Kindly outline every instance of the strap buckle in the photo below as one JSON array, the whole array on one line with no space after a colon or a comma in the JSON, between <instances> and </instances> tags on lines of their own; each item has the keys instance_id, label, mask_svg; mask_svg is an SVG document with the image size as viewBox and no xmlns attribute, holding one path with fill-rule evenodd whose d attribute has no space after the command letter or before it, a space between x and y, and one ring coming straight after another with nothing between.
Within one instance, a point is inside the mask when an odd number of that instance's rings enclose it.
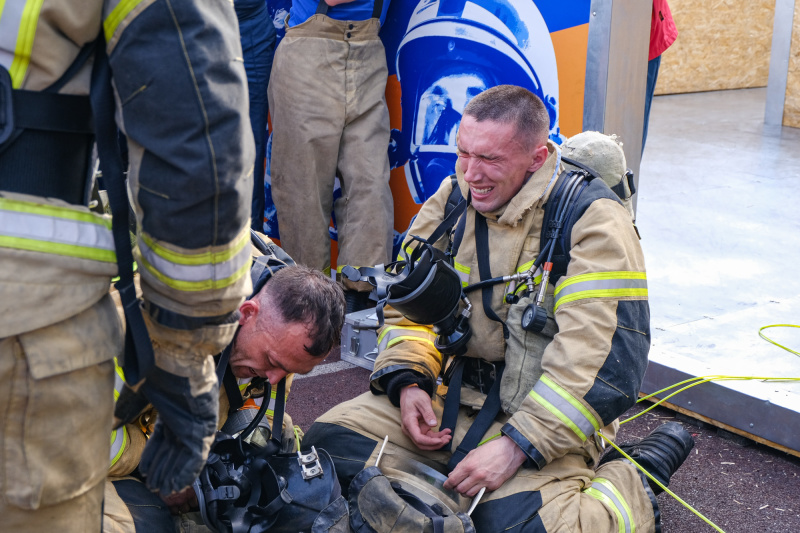
<instances>
[{"instance_id":1,"label":"strap buckle","mask_svg":"<svg viewBox=\"0 0 800 533\"><path fill-rule=\"evenodd\" d=\"M298 462L301 468L301 473L304 480L308 480L317 477L323 476L324 472L316 450L314 446L312 446L311 451L307 454L303 454L298 450L297 454L298 456Z\"/></svg>"},{"instance_id":2,"label":"strap buckle","mask_svg":"<svg viewBox=\"0 0 800 533\"><path fill-rule=\"evenodd\" d=\"M489 362L482 359L472 358L466 358L466 364L463 378L463 384L470 385L483 394L487 394L494 383L497 375L497 369L494 363Z\"/></svg>"}]
</instances>

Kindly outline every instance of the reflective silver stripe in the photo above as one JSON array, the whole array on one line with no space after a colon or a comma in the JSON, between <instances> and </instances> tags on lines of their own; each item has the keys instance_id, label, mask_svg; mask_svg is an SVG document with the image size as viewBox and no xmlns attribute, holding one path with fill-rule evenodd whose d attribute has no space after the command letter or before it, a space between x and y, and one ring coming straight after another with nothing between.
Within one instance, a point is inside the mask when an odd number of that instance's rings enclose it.
<instances>
[{"instance_id":1,"label":"reflective silver stripe","mask_svg":"<svg viewBox=\"0 0 800 533\"><path fill-rule=\"evenodd\" d=\"M457 272L462 284L465 288L469 283L469 278L471 270L470 268L454 261L454 267Z\"/></svg>"},{"instance_id":2,"label":"reflective silver stripe","mask_svg":"<svg viewBox=\"0 0 800 533\"><path fill-rule=\"evenodd\" d=\"M634 297L647 298L647 284L645 272L619 271L621 272L604 272L578 275L567 279L555 289L555 308L564 303L587 298L628 297Z\"/></svg>"},{"instance_id":3,"label":"reflective silver stripe","mask_svg":"<svg viewBox=\"0 0 800 533\"><path fill-rule=\"evenodd\" d=\"M9 70L14 59L20 25L23 12L26 2L14 1L5 0L0 15L0 65Z\"/></svg>"},{"instance_id":4,"label":"reflective silver stripe","mask_svg":"<svg viewBox=\"0 0 800 533\"><path fill-rule=\"evenodd\" d=\"M111 466L113 466L120 458L127 444L128 436L125 426L123 426L112 432L111 439L111 446L109 460Z\"/></svg>"},{"instance_id":5,"label":"reflective silver stripe","mask_svg":"<svg viewBox=\"0 0 800 533\"><path fill-rule=\"evenodd\" d=\"M229 259L220 263L191 265L181 264L167 260L155 252L141 238L138 242L139 249L144 259L158 271L173 280L194 283L208 281L220 281L235 275L241 269L242 265L251 260L251 251L250 247L245 247Z\"/></svg>"},{"instance_id":6,"label":"reflective silver stripe","mask_svg":"<svg viewBox=\"0 0 800 533\"><path fill-rule=\"evenodd\" d=\"M111 436L110 463L110 467L115 464L122 454L129 438L125 426L123 426L112 432ZM122 369L118 363L118 359L114 357L115 370L114 397L115 404L118 399L124 387L124 374Z\"/></svg>"},{"instance_id":7,"label":"reflective silver stripe","mask_svg":"<svg viewBox=\"0 0 800 533\"><path fill-rule=\"evenodd\" d=\"M378 341L378 351L381 352L400 341L405 340L415 340L424 342L433 345L435 336L431 330L422 326L388 326L382 331Z\"/></svg>"},{"instance_id":8,"label":"reflective silver stripe","mask_svg":"<svg viewBox=\"0 0 800 533\"><path fill-rule=\"evenodd\" d=\"M59 253L58 245L68 245L101 250L105 252L114 252L114 243L111 231L100 219L96 222L51 216L43 214L4 209L0 205L0 236L8 237L14 239L24 239L49 243L55 245L51 252ZM74 255L65 252L61 255Z\"/></svg>"},{"instance_id":9,"label":"reflective silver stripe","mask_svg":"<svg viewBox=\"0 0 800 533\"><path fill-rule=\"evenodd\" d=\"M532 398L546 408L574 431L583 442L599 428L599 424L582 404L565 390L543 375L534 387L530 394Z\"/></svg>"},{"instance_id":10,"label":"reflective silver stripe","mask_svg":"<svg viewBox=\"0 0 800 533\"><path fill-rule=\"evenodd\" d=\"M635 533L635 526L631 514L631 510L620 493L609 480L602 478L596 478L592 480L592 486L584 492L609 506L615 513L618 519L618 529L619 533Z\"/></svg>"}]
</instances>

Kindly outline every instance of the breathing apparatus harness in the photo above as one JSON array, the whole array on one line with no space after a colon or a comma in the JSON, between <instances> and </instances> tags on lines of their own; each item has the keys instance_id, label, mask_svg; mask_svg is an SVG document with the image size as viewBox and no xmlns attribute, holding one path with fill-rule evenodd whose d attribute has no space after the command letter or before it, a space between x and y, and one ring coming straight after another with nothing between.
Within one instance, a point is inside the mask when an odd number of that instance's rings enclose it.
<instances>
[{"instance_id":1,"label":"breathing apparatus harness","mask_svg":"<svg viewBox=\"0 0 800 533\"><path fill-rule=\"evenodd\" d=\"M282 379L276 386L272 429L265 418L272 394L272 384L261 378L254 379L248 387L252 398L261 397L262 403L258 410L245 407L236 378L232 374L229 363L233 342L221 354L217 366L217 378L224 384L230 407L226 422L217 434L205 467L193 485L204 523L215 531L235 533L258 533L266 531L293 533L300 531L333 531L330 527L347 515L347 506L342 496L332 460L325 450L312 448L309 452L283 453L283 423L287 379ZM267 244L251 229L251 242L263 255L255 259L251 271L254 289L250 299L257 294L274 274L294 262L282 249L272 243Z\"/></svg>"},{"instance_id":2,"label":"breathing apparatus harness","mask_svg":"<svg viewBox=\"0 0 800 533\"><path fill-rule=\"evenodd\" d=\"M487 220L481 213L475 211L475 235L480 281L462 288L453 264L463 237L467 218L464 214L471 198L464 199L454 175L450 177L452 189L445 206L443 220L427 240L411 234L410 243L403 251L404 259L384 267L360 268L346 267L342 273L353 281L367 281L375 287L371 297L379 302L376 307L379 324L383 325L383 306L388 303L411 321L423 324L432 324L437 335L435 346L443 354L441 382L449 387L441 427L453 429L457 420L461 383L467 381L474 385L477 374L480 392L487 394L486 400L472 425L448 464L451 470L476 446L501 409L500 386L504 366L502 362L493 363L462 357L472 333L468 321L473 306L466 294L480 290L483 308L487 317L502 324L505 339L509 337L508 327L491 307L492 286L501 283L509 283L504 298L507 303L517 303L521 296L517 291L520 283L525 283L527 294L537 290L535 299L523 312L521 326L525 331L540 333L548 322L544 301L551 278L555 281L565 274L570 258L569 236L577 214L576 206L581 195L597 174L593 169L561 155L561 160L579 169L574 171L564 171L558 177L546 204L541 237L540 253L529 270L496 278L491 275ZM444 236L448 239L444 252L433 246ZM535 284L536 271L542 269L541 283ZM449 356L456 356L451 364L447 364ZM450 442L441 449L450 450ZM459 302L464 300L464 308L460 309Z\"/></svg>"}]
</instances>

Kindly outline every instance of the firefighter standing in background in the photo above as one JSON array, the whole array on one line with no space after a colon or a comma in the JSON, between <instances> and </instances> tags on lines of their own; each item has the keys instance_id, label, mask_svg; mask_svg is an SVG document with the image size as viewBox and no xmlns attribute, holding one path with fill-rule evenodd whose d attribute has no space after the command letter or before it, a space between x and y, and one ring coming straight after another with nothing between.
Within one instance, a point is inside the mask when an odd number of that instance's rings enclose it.
<instances>
[{"instance_id":1,"label":"firefighter standing in background","mask_svg":"<svg viewBox=\"0 0 800 533\"><path fill-rule=\"evenodd\" d=\"M166 496L189 485L203 467L216 426L218 397L211 356L228 344L237 326L235 310L251 289L249 219L254 151L247 111L246 81L234 10L230 2L193 3L168 0L103 1L99 0L8 0L0 5L0 73L3 109L0 115L0 419L0 508L3 531L99 531L112 416L114 373L113 357L122 351L121 325L109 293L109 279L118 272L109 220L87 210L89 163L93 140L88 98L92 58L83 51L102 33L113 76L118 128L127 136L130 162L128 185L138 221L137 255L144 298L143 315L153 342L156 365L142 387L163 416L144 452L142 468L151 488Z\"/></svg>"},{"instance_id":2,"label":"firefighter standing in background","mask_svg":"<svg viewBox=\"0 0 800 533\"><path fill-rule=\"evenodd\" d=\"M385 93L387 74L385 51L377 32L385 19L390 0L295 0L287 20L286 34L277 48L269 88L269 105L273 129L270 173L273 199L279 216L281 245L297 262L330 273L330 248L329 225L333 206L334 179L340 177L343 195L334 203L338 234L338 272L343 265L368 266L389 262L393 235L393 204L389 181L388 145L390 132ZM349 313L368 306L369 285L343 280Z\"/></svg>"}]
</instances>

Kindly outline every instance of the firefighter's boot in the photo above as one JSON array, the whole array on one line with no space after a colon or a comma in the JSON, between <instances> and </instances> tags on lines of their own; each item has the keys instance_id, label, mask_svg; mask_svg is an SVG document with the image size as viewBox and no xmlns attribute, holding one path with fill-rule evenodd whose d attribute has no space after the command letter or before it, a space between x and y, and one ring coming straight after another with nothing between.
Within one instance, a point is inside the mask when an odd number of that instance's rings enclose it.
<instances>
[{"instance_id":1,"label":"firefighter's boot","mask_svg":"<svg viewBox=\"0 0 800 533\"><path fill-rule=\"evenodd\" d=\"M678 422L669 422L657 428L646 437L637 443L620 445L620 448L666 487L668 485L671 477L683 463L694 446L694 441L690 434ZM614 449L602 457L599 466L613 460L624 459L618 450ZM656 496L664 491L657 485L648 479L651 488Z\"/></svg>"}]
</instances>

